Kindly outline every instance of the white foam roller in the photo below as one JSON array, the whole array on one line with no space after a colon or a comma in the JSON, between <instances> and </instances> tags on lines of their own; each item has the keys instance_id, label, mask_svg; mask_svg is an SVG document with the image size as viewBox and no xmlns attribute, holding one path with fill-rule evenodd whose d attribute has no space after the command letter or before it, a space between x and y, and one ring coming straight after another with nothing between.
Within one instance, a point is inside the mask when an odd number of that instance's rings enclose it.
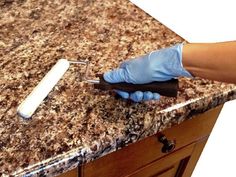
<instances>
[{"instance_id":1,"label":"white foam roller","mask_svg":"<svg viewBox=\"0 0 236 177\"><path fill-rule=\"evenodd\" d=\"M60 59L43 78L33 90L19 106L17 110L17 113L24 118L26 118L26 119L31 117L40 104L45 98L57 83L67 70L68 70L69 66L70 65L68 60L64 59Z\"/></svg>"}]
</instances>

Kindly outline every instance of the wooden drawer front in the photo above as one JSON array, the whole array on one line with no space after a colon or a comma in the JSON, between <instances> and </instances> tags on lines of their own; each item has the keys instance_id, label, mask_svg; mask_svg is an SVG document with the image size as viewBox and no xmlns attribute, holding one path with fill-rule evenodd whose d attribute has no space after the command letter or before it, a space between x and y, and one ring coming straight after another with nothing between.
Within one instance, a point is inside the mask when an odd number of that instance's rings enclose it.
<instances>
[{"instance_id":1,"label":"wooden drawer front","mask_svg":"<svg viewBox=\"0 0 236 177\"><path fill-rule=\"evenodd\" d=\"M130 145L110 154L100 158L81 167L81 177L95 177L99 176L104 177L119 177L124 176L131 173L144 166L152 162L169 154L170 153L162 153L161 150L163 145L157 139L157 135L149 137ZM220 106L196 117L190 120L188 120L178 125L165 130L162 132L167 138L171 140L175 140L176 146L172 153L179 149L192 143L196 142L200 139L209 135L217 118L222 106Z\"/></svg>"}]
</instances>

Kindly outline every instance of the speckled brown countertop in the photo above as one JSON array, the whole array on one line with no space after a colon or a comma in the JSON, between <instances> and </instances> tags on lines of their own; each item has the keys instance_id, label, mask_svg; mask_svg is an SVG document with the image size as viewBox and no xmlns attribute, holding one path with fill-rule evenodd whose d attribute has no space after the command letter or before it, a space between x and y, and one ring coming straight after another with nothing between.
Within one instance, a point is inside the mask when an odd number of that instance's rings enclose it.
<instances>
[{"instance_id":1,"label":"speckled brown countertop","mask_svg":"<svg viewBox=\"0 0 236 177\"><path fill-rule=\"evenodd\" d=\"M101 73L118 66L120 62L125 59L141 55L156 49L169 46L184 40L126 0L108 1L81 0L77 1L67 0L42 1L30 0L2 0L0 4L0 144L0 176L6 176L10 175L19 176L47 175L52 176L56 175L111 152L172 125L181 122L195 114L203 112L236 97L236 86L200 79L192 79L180 78L180 89L177 99L162 97L160 101L151 101L143 103L133 103L115 98L111 92L102 92L93 89L92 85L77 81L81 70L76 66L72 66L59 83L41 105L30 121L26 121L16 115L16 108L20 103L32 90L52 66L61 58L76 60L89 59L92 65L91 76L97 73Z\"/></svg>"}]
</instances>

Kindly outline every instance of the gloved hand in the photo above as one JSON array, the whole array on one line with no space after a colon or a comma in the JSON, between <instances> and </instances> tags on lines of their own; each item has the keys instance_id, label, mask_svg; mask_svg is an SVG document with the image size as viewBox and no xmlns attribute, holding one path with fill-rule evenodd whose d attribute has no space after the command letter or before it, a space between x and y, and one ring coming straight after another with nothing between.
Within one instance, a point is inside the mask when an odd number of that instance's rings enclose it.
<instances>
[{"instance_id":1,"label":"gloved hand","mask_svg":"<svg viewBox=\"0 0 236 177\"><path fill-rule=\"evenodd\" d=\"M182 52L183 44L177 44L177 45L167 48L155 51L143 56L123 62L118 69L117 69L104 73L104 78L107 82L114 83L124 82L136 84L142 84L149 83L155 81L165 81L181 76L191 77L191 75L188 71L183 68L182 59ZM148 91L146 92L137 91L133 93L129 93L117 90L116 92L124 98L129 98L136 102L144 101L154 99L156 100L160 98L160 95L157 93L153 93Z\"/></svg>"}]
</instances>

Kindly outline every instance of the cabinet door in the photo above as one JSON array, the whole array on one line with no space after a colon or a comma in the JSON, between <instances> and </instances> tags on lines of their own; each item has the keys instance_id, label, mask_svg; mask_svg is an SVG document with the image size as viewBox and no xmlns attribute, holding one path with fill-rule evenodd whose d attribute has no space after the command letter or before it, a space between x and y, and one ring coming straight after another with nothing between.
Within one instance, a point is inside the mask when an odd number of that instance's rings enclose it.
<instances>
[{"instance_id":1,"label":"cabinet door","mask_svg":"<svg viewBox=\"0 0 236 177\"><path fill-rule=\"evenodd\" d=\"M179 150L172 153L167 156L153 162L140 169L133 173L129 175L126 175L126 177L190 177L193 170L205 144L207 142L207 138L205 138L200 141L187 146Z\"/></svg>"},{"instance_id":2,"label":"cabinet door","mask_svg":"<svg viewBox=\"0 0 236 177\"><path fill-rule=\"evenodd\" d=\"M194 144L193 144L174 152L165 157L162 158L149 164L135 172L129 175L126 176L129 177L175 177L175 176L180 170L180 168L182 168L181 171L184 171L186 166L185 164L187 164L190 158L192 152L194 148Z\"/></svg>"}]
</instances>

